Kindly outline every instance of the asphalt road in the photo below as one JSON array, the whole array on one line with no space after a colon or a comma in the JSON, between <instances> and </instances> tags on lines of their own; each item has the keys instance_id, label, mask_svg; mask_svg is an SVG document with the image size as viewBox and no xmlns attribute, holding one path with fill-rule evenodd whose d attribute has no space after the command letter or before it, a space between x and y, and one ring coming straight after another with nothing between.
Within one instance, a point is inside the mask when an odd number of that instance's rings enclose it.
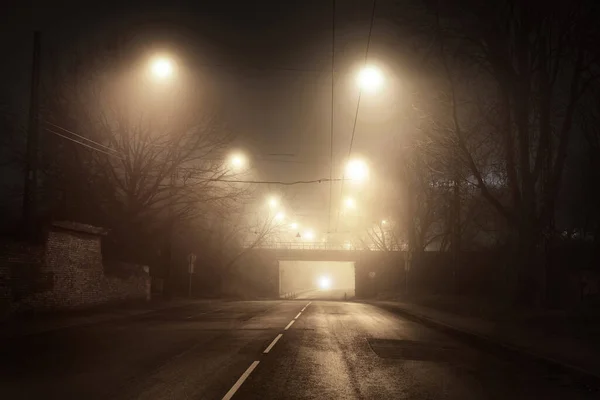
<instances>
[{"instance_id":1,"label":"asphalt road","mask_svg":"<svg viewBox=\"0 0 600 400\"><path fill-rule=\"evenodd\" d=\"M553 376L542 367L479 350L445 335L370 305L352 302L294 300L288 301L234 302L204 303L157 312L127 319L4 340L0 345L0 399L222 399L232 395L234 399L541 399L597 399L598 393L591 393L565 376Z\"/></svg>"},{"instance_id":2,"label":"asphalt road","mask_svg":"<svg viewBox=\"0 0 600 400\"><path fill-rule=\"evenodd\" d=\"M355 294L354 289L349 288L347 289L337 289L321 290L317 289L299 294L296 299L317 300L344 300L344 296L346 293L346 298L349 300L353 298Z\"/></svg>"}]
</instances>

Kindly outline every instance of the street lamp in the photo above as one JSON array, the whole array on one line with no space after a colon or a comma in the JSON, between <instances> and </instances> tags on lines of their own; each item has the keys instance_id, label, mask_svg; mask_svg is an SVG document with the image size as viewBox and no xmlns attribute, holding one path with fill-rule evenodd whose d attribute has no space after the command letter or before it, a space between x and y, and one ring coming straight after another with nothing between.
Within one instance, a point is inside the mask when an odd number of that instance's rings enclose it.
<instances>
[{"instance_id":1,"label":"street lamp","mask_svg":"<svg viewBox=\"0 0 600 400\"><path fill-rule=\"evenodd\" d=\"M270 198L269 196L268 203L269 207L273 209L277 207L278 207L279 203L279 199L277 197L273 196L271 196Z\"/></svg>"},{"instance_id":2,"label":"street lamp","mask_svg":"<svg viewBox=\"0 0 600 400\"><path fill-rule=\"evenodd\" d=\"M298 226L298 223L294 222L290 224L290 228L294 230L298 228L299 224Z\"/></svg>"},{"instance_id":3,"label":"street lamp","mask_svg":"<svg viewBox=\"0 0 600 400\"><path fill-rule=\"evenodd\" d=\"M245 156L243 154L239 153L233 153L229 158L229 163L231 167L235 170L240 170L246 166L247 164L247 160Z\"/></svg>"},{"instance_id":4,"label":"street lamp","mask_svg":"<svg viewBox=\"0 0 600 400\"><path fill-rule=\"evenodd\" d=\"M386 225L387 224L387 220L383 219L381 222L382 225Z\"/></svg>"},{"instance_id":5,"label":"street lamp","mask_svg":"<svg viewBox=\"0 0 600 400\"><path fill-rule=\"evenodd\" d=\"M345 169L345 178L351 181L356 182L362 182L368 179L369 171L367 164L363 160L357 159L353 159L348 162Z\"/></svg>"},{"instance_id":6,"label":"street lamp","mask_svg":"<svg viewBox=\"0 0 600 400\"><path fill-rule=\"evenodd\" d=\"M355 209L356 207L356 203L354 199L350 197L348 197L344 200L344 204L347 209Z\"/></svg>"},{"instance_id":7,"label":"street lamp","mask_svg":"<svg viewBox=\"0 0 600 400\"><path fill-rule=\"evenodd\" d=\"M283 221L285 218L285 213L283 211L279 211L275 216L275 220L278 222L283 222Z\"/></svg>"},{"instance_id":8,"label":"street lamp","mask_svg":"<svg viewBox=\"0 0 600 400\"><path fill-rule=\"evenodd\" d=\"M162 56L155 58L151 60L150 65L150 71L155 78L159 80L165 80L173 75L174 71L174 65L173 61L169 58Z\"/></svg>"},{"instance_id":9,"label":"street lamp","mask_svg":"<svg viewBox=\"0 0 600 400\"><path fill-rule=\"evenodd\" d=\"M304 239L309 240L314 240L314 232L311 230L306 230L303 235Z\"/></svg>"},{"instance_id":10,"label":"street lamp","mask_svg":"<svg viewBox=\"0 0 600 400\"><path fill-rule=\"evenodd\" d=\"M365 66L359 73L357 77L357 82L361 90L372 92L376 91L383 85L384 79L383 75L380 69L376 67L372 66Z\"/></svg>"}]
</instances>

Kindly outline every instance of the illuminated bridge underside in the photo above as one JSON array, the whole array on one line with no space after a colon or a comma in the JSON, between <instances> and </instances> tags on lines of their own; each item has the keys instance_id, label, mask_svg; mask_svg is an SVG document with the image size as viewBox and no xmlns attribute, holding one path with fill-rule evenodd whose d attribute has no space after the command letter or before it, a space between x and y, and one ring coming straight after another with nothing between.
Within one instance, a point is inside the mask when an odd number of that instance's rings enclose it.
<instances>
[{"instance_id":1,"label":"illuminated bridge underside","mask_svg":"<svg viewBox=\"0 0 600 400\"><path fill-rule=\"evenodd\" d=\"M305 243L297 243L291 244L277 243L276 245L253 247L246 252L244 257L239 260L234 277L239 278L239 285L248 285L248 282L254 279L257 286L261 287L261 295L279 297L280 267L281 261L303 261L350 262L354 263L355 281L355 291L357 297L366 297L374 293L376 287L381 290L394 289L403 278L406 253L402 251L378 251L358 249L344 249L345 246L333 246L320 243L312 245Z\"/></svg>"}]
</instances>

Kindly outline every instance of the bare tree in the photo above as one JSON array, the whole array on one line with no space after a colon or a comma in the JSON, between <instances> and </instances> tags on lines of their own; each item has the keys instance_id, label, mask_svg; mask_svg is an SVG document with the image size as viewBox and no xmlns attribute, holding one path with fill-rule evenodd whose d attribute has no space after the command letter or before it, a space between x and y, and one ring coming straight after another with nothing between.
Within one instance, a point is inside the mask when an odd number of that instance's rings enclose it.
<instances>
[{"instance_id":1,"label":"bare tree","mask_svg":"<svg viewBox=\"0 0 600 400\"><path fill-rule=\"evenodd\" d=\"M207 214L235 209L234 204L248 198L248 185L232 182L241 178L227 163L227 154L234 138L223 122L217 106L211 99L211 94L200 87L194 77L182 73L170 82L155 82L144 73L145 69L122 57L119 47L88 53L75 53L69 63L55 74L55 80L46 86L46 98L42 124L45 136L45 180L49 198L55 201L54 212L73 218L84 219L107 226L117 241L139 247L139 239L164 237L172 226L191 220L203 221Z\"/></svg>"},{"instance_id":2,"label":"bare tree","mask_svg":"<svg viewBox=\"0 0 600 400\"><path fill-rule=\"evenodd\" d=\"M543 285L543 275L534 270L536 249L551 226L575 116L582 97L598 76L598 59L593 42L598 33L594 23L595 14L590 2L574 2L540 6L532 2L493 1L484 4L468 0L448 3L424 1L426 14L421 16L421 29L428 24L430 35L424 42L432 43L435 51L430 59L436 89L423 93L422 109L427 110L439 133L451 137L459 150L457 157L469 172L467 179L476 185L482 196L507 223L512 232L519 267L516 271L522 289L525 282L532 279ZM527 292L535 291L528 287Z\"/></svg>"},{"instance_id":3,"label":"bare tree","mask_svg":"<svg viewBox=\"0 0 600 400\"><path fill-rule=\"evenodd\" d=\"M569 198L573 198L575 204L569 204L571 210L579 216L578 226L581 230L581 237L587 240L591 239L595 243L600 244L600 211L598 207L600 202L600 85L596 85L586 98L586 109L580 113L578 120L585 139L585 152L582 154L580 168L582 172L579 182L583 183L575 195L569 193Z\"/></svg>"}]
</instances>

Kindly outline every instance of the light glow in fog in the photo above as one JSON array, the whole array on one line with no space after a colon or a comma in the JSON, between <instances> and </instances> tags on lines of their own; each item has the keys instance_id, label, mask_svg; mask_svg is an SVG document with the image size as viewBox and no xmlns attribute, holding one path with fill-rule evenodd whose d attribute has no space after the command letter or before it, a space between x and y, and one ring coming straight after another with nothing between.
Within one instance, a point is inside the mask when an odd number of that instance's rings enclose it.
<instances>
[{"instance_id":1,"label":"light glow in fog","mask_svg":"<svg viewBox=\"0 0 600 400\"><path fill-rule=\"evenodd\" d=\"M320 277L318 282L320 290L328 290L331 286L331 282L330 278L326 277Z\"/></svg>"}]
</instances>

